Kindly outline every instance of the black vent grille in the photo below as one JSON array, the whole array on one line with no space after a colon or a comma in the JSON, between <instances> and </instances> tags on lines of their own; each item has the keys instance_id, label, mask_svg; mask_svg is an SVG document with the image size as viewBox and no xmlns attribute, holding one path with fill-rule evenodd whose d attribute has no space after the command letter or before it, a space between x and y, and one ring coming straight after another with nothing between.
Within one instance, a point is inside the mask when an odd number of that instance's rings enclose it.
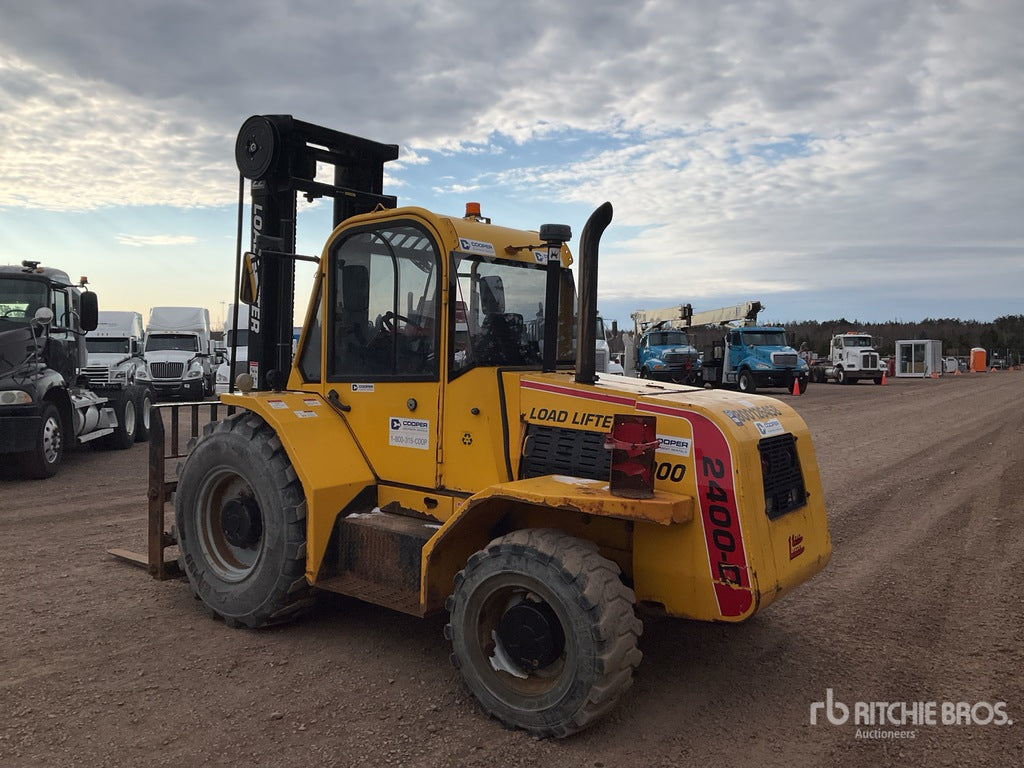
<instances>
[{"instance_id":1,"label":"black vent grille","mask_svg":"<svg viewBox=\"0 0 1024 768\"><path fill-rule=\"evenodd\" d=\"M610 463L610 452L604 449L604 433L599 433L530 424L527 428L527 433L519 475L519 479L555 474L602 480L609 479Z\"/></svg>"},{"instance_id":2,"label":"black vent grille","mask_svg":"<svg viewBox=\"0 0 1024 768\"><path fill-rule=\"evenodd\" d=\"M805 505L807 496L796 446L796 439L789 433L762 439L758 445L761 461L764 489L766 513L769 519L775 519Z\"/></svg>"}]
</instances>

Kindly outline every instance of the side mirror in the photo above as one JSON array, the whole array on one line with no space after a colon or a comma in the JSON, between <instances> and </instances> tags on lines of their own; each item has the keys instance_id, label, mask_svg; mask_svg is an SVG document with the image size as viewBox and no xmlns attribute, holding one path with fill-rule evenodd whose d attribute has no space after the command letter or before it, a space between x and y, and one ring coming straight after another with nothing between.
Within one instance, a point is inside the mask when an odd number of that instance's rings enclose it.
<instances>
[{"instance_id":1,"label":"side mirror","mask_svg":"<svg viewBox=\"0 0 1024 768\"><path fill-rule=\"evenodd\" d=\"M251 252L246 252L243 257L242 270L241 270L239 290L239 300L244 303L251 306L256 304L258 297L258 285L254 260L257 257Z\"/></svg>"},{"instance_id":2,"label":"side mirror","mask_svg":"<svg viewBox=\"0 0 1024 768\"><path fill-rule=\"evenodd\" d=\"M81 294L80 301L80 319L81 329L86 332L95 330L98 325L98 299L96 294L90 291Z\"/></svg>"},{"instance_id":3,"label":"side mirror","mask_svg":"<svg viewBox=\"0 0 1024 768\"><path fill-rule=\"evenodd\" d=\"M54 315L53 311L48 307L40 307L35 312L33 318L34 321L42 325L48 325L52 322Z\"/></svg>"}]
</instances>

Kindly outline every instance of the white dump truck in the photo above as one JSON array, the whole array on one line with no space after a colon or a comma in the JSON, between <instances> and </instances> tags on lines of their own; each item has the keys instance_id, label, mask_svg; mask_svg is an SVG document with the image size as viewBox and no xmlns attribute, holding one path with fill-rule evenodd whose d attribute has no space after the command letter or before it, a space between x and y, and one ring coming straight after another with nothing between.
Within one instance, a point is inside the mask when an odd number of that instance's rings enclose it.
<instances>
[{"instance_id":1,"label":"white dump truck","mask_svg":"<svg viewBox=\"0 0 1024 768\"><path fill-rule=\"evenodd\" d=\"M214 390L214 372L209 313L208 309L199 307L152 307L147 324L144 355L147 366L136 375L139 381L152 387L158 397L182 397L199 401Z\"/></svg>"},{"instance_id":2,"label":"white dump truck","mask_svg":"<svg viewBox=\"0 0 1024 768\"><path fill-rule=\"evenodd\" d=\"M852 331L832 336L829 357L810 361L810 376L812 381L819 382L834 381L840 384L855 383L863 378L880 385L887 370L873 344L873 338L867 333Z\"/></svg>"}]
</instances>

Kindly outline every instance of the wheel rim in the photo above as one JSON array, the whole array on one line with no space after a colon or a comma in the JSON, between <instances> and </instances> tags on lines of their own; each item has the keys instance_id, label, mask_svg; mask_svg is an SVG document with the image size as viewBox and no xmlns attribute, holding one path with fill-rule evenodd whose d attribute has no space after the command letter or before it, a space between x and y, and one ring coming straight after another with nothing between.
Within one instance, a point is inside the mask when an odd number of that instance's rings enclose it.
<instances>
[{"instance_id":1,"label":"wheel rim","mask_svg":"<svg viewBox=\"0 0 1024 768\"><path fill-rule=\"evenodd\" d=\"M545 708L565 694L571 686L577 654L564 629L569 623L560 604L541 583L518 574L498 574L474 591L466 605L466 633L468 659L493 695L510 707L531 711Z\"/></svg>"},{"instance_id":2,"label":"wheel rim","mask_svg":"<svg viewBox=\"0 0 1024 768\"><path fill-rule=\"evenodd\" d=\"M262 513L251 486L241 475L229 468L222 467L210 471L200 488L194 513L200 547L211 568L226 582L238 582L243 580L254 570L263 552L263 522Z\"/></svg>"},{"instance_id":3,"label":"wheel rim","mask_svg":"<svg viewBox=\"0 0 1024 768\"><path fill-rule=\"evenodd\" d=\"M150 425L150 415L151 399L148 394L143 397L142 404L142 412L140 417L143 428L148 432Z\"/></svg>"},{"instance_id":4,"label":"wheel rim","mask_svg":"<svg viewBox=\"0 0 1024 768\"><path fill-rule=\"evenodd\" d=\"M62 435L59 422L56 418L51 416L46 419L43 426L41 446L44 459L46 463L52 465L57 461L60 455L62 444Z\"/></svg>"}]
</instances>

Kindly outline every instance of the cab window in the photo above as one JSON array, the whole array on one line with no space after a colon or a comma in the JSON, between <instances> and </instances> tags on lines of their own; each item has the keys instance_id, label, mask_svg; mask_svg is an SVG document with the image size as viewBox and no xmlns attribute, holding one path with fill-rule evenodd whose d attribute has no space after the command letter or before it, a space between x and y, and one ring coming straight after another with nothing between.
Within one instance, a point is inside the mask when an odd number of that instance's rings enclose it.
<instances>
[{"instance_id":1,"label":"cab window","mask_svg":"<svg viewBox=\"0 0 1024 768\"><path fill-rule=\"evenodd\" d=\"M332 320L329 335L328 380L378 380L384 378L416 380L437 380L439 335L438 312L438 250L431 236L413 224L393 224L387 227L356 231L339 242L332 251L330 259Z\"/></svg>"}]
</instances>

